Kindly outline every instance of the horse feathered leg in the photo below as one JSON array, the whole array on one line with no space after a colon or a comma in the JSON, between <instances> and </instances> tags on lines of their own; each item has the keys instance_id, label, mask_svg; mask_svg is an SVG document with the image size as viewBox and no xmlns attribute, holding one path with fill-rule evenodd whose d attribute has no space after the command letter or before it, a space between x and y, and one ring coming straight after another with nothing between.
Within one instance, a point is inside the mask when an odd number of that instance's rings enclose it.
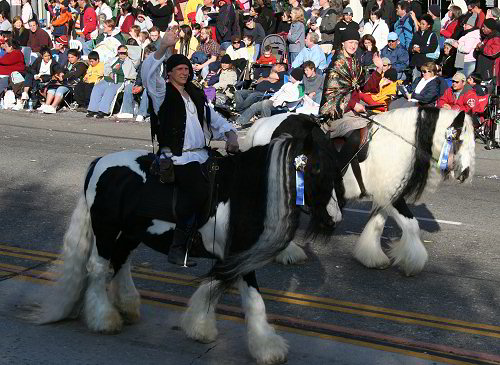
<instances>
[{"instance_id":1,"label":"horse feathered leg","mask_svg":"<svg viewBox=\"0 0 500 365\"><path fill-rule=\"evenodd\" d=\"M389 252L389 256L394 260L394 265L399 265L407 276L415 275L421 271L427 262L428 256L427 252L420 238L420 230L418 222L407 206L405 200L400 197L389 210L389 214L393 217L402 230L402 236L400 240L393 243Z\"/></svg>"},{"instance_id":2,"label":"horse feathered leg","mask_svg":"<svg viewBox=\"0 0 500 365\"><path fill-rule=\"evenodd\" d=\"M88 279L88 288L85 294L84 311L84 318L89 329L96 332L107 333L111 334L119 332L122 328L123 322L118 310L114 307L110 300L106 289L109 272L109 260L99 256L97 248L95 244L87 267L89 272Z\"/></svg>"},{"instance_id":3,"label":"horse feathered leg","mask_svg":"<svg viewBox=\"0 0 500 365\"><path fill-rule=\"evenodd\" d=\"M387 214L384 210L374 206L371 216L362 233L353 251L353 254L356 259L365 266L369 268L385 269L390 266L390 261L386 254L382 250L380 241L387 216Z\"/></svg>"},{"instance_id":4,"label":"horse feathered leg","mask_svg":"<svg viewBox=\"0 0 500 365\"><path fill-rule=\"evenodd\" d=\"M126 323L136 323L140 318L140 304L141 302L140 295L135 286L131 274L130 258L122 266L111 282L109 290L110 295L113 299L113 304L123 316Z\"/></svg>"},{"instance_id":5,"label":"horse feathered leg","mask_svg":"<svg viewBox=\"0 0 500 365\"><path fill-rule=\"evenodd\" d=\"M276 262L286 265L289 264L296 264L301 263L307 260L307 256L303 249L298 245L292 241L291 241L286 248L277 255L275 259Z\"/></svg>"},{"instance_id":6,"label":"horse feathered leg","mask_svg":"<svg viewBox=\"0 0 500 365\"><path fill-rule=\"evenodd\" d=\"M275 333L274 328L268 323L264 301L261 296L256 287L255 272L251 272L238 282L239 289L242 300L242 304L245 314L247 329L249 350L252 356L261 364L275 364L285 362L288 354L288 345L285 339Z\"/></svg>"},{"instance_id":7,"label":"horse feathered leg","mask_svg":"<svg viewBox=\"0 0 500 365\"><path fill-rule=\"evenodd\" d=\"M188 337L197 341L204 343L209 343L215 341L218 333L216 326L215 312L215 308L220 297L221 292L218 288L220 281L216 280L212 280L202 283L200 286L192 296L189 301L188 308L182 317L181 326Z\"/></svg>"}]
</instances>

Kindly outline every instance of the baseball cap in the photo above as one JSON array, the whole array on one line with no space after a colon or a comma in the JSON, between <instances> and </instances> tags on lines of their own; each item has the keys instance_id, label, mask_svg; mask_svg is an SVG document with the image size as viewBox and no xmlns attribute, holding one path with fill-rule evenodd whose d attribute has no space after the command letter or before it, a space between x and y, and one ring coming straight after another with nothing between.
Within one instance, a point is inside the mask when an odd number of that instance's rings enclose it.
<instances>
[{"instance_id":1,"label":"baseball cap","mask_svg":"<svg viewBox=\"0 0 500 365\"><path fill-rule=\"evenodd\" d=\"M345 7L343 11L343 14L348 14L353 15L353 9L352 11L351 7Z\"/></svg>"},{"instance_id":2,"label":"baseball cap","mask_svg":"<svg viewBox=\"0 0 500 365\"><path fill-rule=\"evenodd\" d=\"M398 36L397 33L393 32L390 32L388 35L388 41L394 41L398 40Z\"/></svg>"},{"instance_id":3,"label":"baseball cap","mask_svg":"<svg viewBox=\"0 0 500 365\"><path fill-rule=\"evenodd\" d=\"M452 78L453 81L465 81L466 79L465 75L464 74L460 72L456 72Z\"/></svg>"},{"instance_id":4,"label":"baseball cap","mask_svg":"<svg viewBox=\"0 0 500 365\"><path fill-rule=\"evenodd\" d=\"M383 58L382 59L383 65L391 65L392 63L390 59L386 57L385 57Z\"/></svg>"}]
</instances>

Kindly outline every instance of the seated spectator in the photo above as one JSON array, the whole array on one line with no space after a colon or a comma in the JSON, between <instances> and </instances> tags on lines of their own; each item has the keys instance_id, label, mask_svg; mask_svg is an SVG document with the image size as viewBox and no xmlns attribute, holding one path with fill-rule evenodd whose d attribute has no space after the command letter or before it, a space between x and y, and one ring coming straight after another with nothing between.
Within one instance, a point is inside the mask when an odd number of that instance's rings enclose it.
<instances>
[{"instance_id":1,"label":"seated spectator","mask_svg":"<svg viewBox=\"0 0 500 365\"><path fill-rule=\"evenodd\" d=\"M389 27L385 20L381 19L382 15L382 10L376 5L371 9L370 16L370 20L364 25L363 32L363 36L368 35L372 36L375 40L373 45L380 49L384 48L387 44L387 42L389 31Z\"/></svg>"},{"instance_id":2,"label":"seated spectator","mask_svg":"<svg viewBox=\"0 0 500 365\"><path fill-rule=\"evenodd\" d=\"M207 61L201 64L197 64L193 65L194 71L202 71L202 77L205 78L209 71L208 66L212 63L218 60L220 53L220 45L215 41L211 37L211 27L206 27L202 29L200 37L200 43L198 46L197 51L201 51L208 57Z\"/></svg>"},{"instance_id":3,"label":"seated spectator","mask_svg":"<svg viewBox=\"0 0 500 365\"><path fill-rule=\"evenodd\" d=\"M59 72L53 71L53 78L55 81L47 87L46 101L39 109L41 112L49 114L54 114L65 96L81 81L86 73L88 67L86 63L82 61L80 51L71 48L68 52L68 64L64 69L60 65L56 65L62 70L63 74L61 78ZM56 75L55 80L54 75Z\"/></svg>"},{"instance_id":4,"label":"seated spectator","mask_svg":"<svg viewBox=\"0 0 500 365\"><path fill-rule=\"evenodd\" d=\"M291 15L289 10L285 10L287 11L284 11L281 17L281 20L278 25L276 31L277 34L288 33L290 29L291 25ZM319 24L316 29L319 31ZM312 26L315 26L315 24L311 23ZM321 22L319 19L319 23Z\"/></svg>"},{"instance_id":5,"label":"seated spectator","mask_svg":"<svg viewBox=\"0 0 500 365\"><path fill-rule=\"evenodd\" d=\"M141 70L143 63L142 61L137 68L137 76L134 84L130 83L127 84L124 89L123 100L120 113L115 116L119 119L132 119L134 115L135 96L139 97L140 101L137 115L136 122L140 122L144 121L144 118L148 116L148 110L149 102L147 93L143 86L141 74ZM144 60L152 53L156 51L155 47L152 45L148 45L144 51Z\"/></svg>"},{"instance_id":6,"label":"seated spectator","mask_svg":"<svg viewBox=\"0 0 500 365\"><path fill-rule=\"evenodd\" d=\"M476 14L472 14L464 25L464 31L458 41L454 40L452 46L457 49L455 65L456 69L462 69L464 74L467 76L473 72L474 72L476 64L476 60L474 56L474 51L476 47L481 41L481 37L479 29L475 27L476 19Z\"/></svg>"},{"instance_id":7,"label":"seated spectator","mask_svg":"<svg viewBox=\"0 0 500 365\"><path fill-rule=\"evenodd\" d=\"M290 77L289 82L284 84L270 99L260 101L253 104L248 108L236 119L235 124L242 128L248 127L250 123L251 118L257 114L261 114L261 117L267 117L271 116L273 110L276 110L289 102L299 101L304 96L304 87L302 83L304 73L302 68L297 68L292 70Z\"/></svg>"},{"instance_id":8,"label":"seated spectator","mask_svg":"<svg viewBox=\"0 0 500 365\"><path fill-rule=\"evenodd\" d=\"M95 10L97 17L101 17L99 16L104 14L105 18L104 20L108 20L113 18L113 15L111 7L107 4L107 0L94 0Z\"/></svg>"},{"instance_id":9,"label":"seated spectator","mask_svg":"<svg viewBox=\"0 0 500 365\"><path fill-rule=\"evenodd\" d=\"M221 63L219 71L218 70L219 76L219 81L212 85L215 89L220 90L224 90L230 85L234 85L237 80L237 74L231 60L230 56L226 54L221 59Z\"/></svg>"},{"instance_id":10,"label":"seated spectator","mask_svg":"<svg viewBox=\"0 0 500 365\"><path fill-rule=\"evenodd\" d=\"M253 60L249 55L246 47L244 45L242 48L241 37L238 35L233 35L231 39L231 45L226 49L226 53L230 56L232 60L243 59L248 60L246 61L251 61Z\"/></svg>"},{"instance_id":11,"label":"seated spectator","mask_svg":"<svg viewBox=\"0 0 500 365\"><path fill-rule=\"evenodd\" d=\"M272 54L272 47L268 45L264 49L261 55L257 61L256 62L257 64L262 65L273 65L277 63L276 57Z\"/></svg>"},{"instance_id":12,"label":"seated spectator","mask_svg":"<svg viewBox=\"0 0 500 365\"><path fill-rule=\"evenodd\" d=\"M64 70L61 66L56 63L52 71L51 79L44 87L41 91L41 95L47 99L51 96L51 102L54 97L55 92L60 88L63 93L63 95L70 91L68 88L64 86ZM48 114L52 114L56 113L56 108L46 103L42 103L40 107L36 110L43 113L46 109ZM61 101L63 96L58 95L58 97L61 97Z\"/></svg>"},{"instance_id":13,"label":"seated spectator","mask_svg":"<svg viewBox=\"0 0 500 365\"><path fill-rule=\"evenodd\" d=\"M175 50L179 53L185 56L190 59L193 53L197 50L199 43L196 38L192 36L192 28L188 25L181 25L179 35L179 39L175 46Z\"/></svg>"},{"instance_id":14,"label":"seated spectator","mask_svg":"<svg viewBox=\"0 0 500 365\"><path fill-rule=\"evenodd\" d=\"M137 16L135 21L134 24L135 25L139 26L141 30L141 32L145 32L143 31L149 32L152 27L153 29L153 24L151 20L148 16L146 16L144 12L140 10L137 11Z\"/></svg>"},{"instance_id":15,"label":"seated spectator","mask_svg":"<svg viewBox=\"0 0 500 365\"><path fill-rule=\"evenodd\" d=\"M113 37L117 39L121 44L125 44L126 42L125 38L124 38L119 29L115 29L115 21L111 19L104 22L104 32L98 36L95 40L90 40L83 43L83 55L87 55L98 45L105 39L109 37Z\"/></svg>"},{"instance_id":16,"label":"seated spectator","mask_svg":"<svg viewBox=\"0 0 500 365\"><path fill-rule=\"evenodd\" d=\"M169 0L157 0L155 5L150 1L144 2L143 9L145 14L150 17L153 24L155 26L162 32L166 31L172 19L172 15L174 11L173 3Z\"/></svg>"},{"instance_id":17,"label":"seated spectator","mask_svg":"<svg viewBox=\"0 0 500 365\"><path fill-rule=\"evenodd\" d=\"M405 81L406 77L404 71L409 65L409 55L407 50L402 47L399 43L399 39L396 33L390 32L388 38L388 44L381 51L381 57L389 59L393 69L397 70L397 79Z\"/></svg>"},{"instance_id":18,"label":"seated spectator","mask_svg":"<svg viewBox=\"0 0 500 365\"><path fill-rule=\"evenodd\" d=\"M287 37L288 46L289 54L289 63L292 64L296 57L301 52L305 45L305 36L304 17L304 13L302 7L294 7L291 11L291 17L292 21L290 30Z\"/></svg>"},{"instance_id":19,"label":"seated spectator","mask_svg":"<svg viewBox=\"0 0 500 365\"><path fill-rule=\"evenodd\" d=\"M27 46L31 48L32 52L40 53L42 47L52 48L52 42L49 34L39 27L37 20L31 19L29 22L30 34L28 39Z\"/></svg>"},{"instance_id":20,"label":"seated spectator","mask_svg":"<svg viewBox=\"0 0 500 365\"><path fill-rule=\"evenodd\" d=\"M10 24L8 16L5 11L0 11L0 31L5 31L12 32L13 28L11 22Z\"/></svg>"},{"instance_id":21,"label":"seated spectator","mask_svg":"<svg viewBox=\"0 0 500 365\"><path fill-rule=\"evenodd\" d=\"M243 37L243 42L245 46L246 51L250 60L254 62L257 60L258 56L257 49L254 42L253 43L253 38L251 35L247 35Z\"/></svg>"},{"instance_id":22,"label":"seated spectator","mask_svg":"<svg viewBox=\"0 0 500 365\"><path fill-rule=\"evenodd\" d=\"M322 96L323 87L324 79L324 74L316 74L316 65L311 61L306 61L303 63L304 75L303 81L304 87L304 93L310 97L316 103L320 104ZM314 33L308 33L311 34L316 34Z\"/></svg>"},{"instance_id":23,"label":"seated spectator","mask_svg":"<svg viewBox=\"0 0 500 365\"><path fill-rule=\"evenodd\" d=\"M201 27L200 24L194 23L195 24L191 24L192 34L192 36L196 38L199 42L200 40Z\"/></svg>"},{"instance_id":24,"label":"seated spectator","mask_svg":"<svg viewBox=\"0 0 500 365\"><path fill-rule=\"evenodd\" d=\"M38 84L47 82L51 79L53 74L54 74L53 69L57 63L52 58L52 53L48 46L44 46L40 51L41 56L36 59L28 68L25 76L24 85L24 90L21 97L21 100L28 100L29 98L28 92L33 88L37 89ZM38 95L34 95L35 100Z\"/></svg>"},{"instance_id":25,"label":"seated spectator","mask_svg":"<svg viewBox=\"0 0 500 365\"><path fill-rule=\"evenodd\" d=\"M446 21L441 29L440 34L445 40L451 38L459 22L459 18L463 15L462 14L461 8L455 5L451 5L449 8L448 13L448 20Z\"/></svg>"},{"instance_id":26,"label":"seated spectator","mask_svg":"<svg viewBox=\"0 0 500 365\"><path fill-rule=\"evenodd\" d=\"M159 29L157 27L153 26L149 31L149 35L151 42L152 45L155 46L156 49L158 49L161 41Z\"/></svg>"},{"instance_id":27,"label":"seated spectator","mask_svg":"<svg viewBox=\"0 0 500 365\"><path fill-rule=\"evenodd\" d=\"M211 16L208 14L212 13L216 13L217 11L215 6L211 5L204 5L197 11L196 20L200 25L203 29L203 27L208 27L212 20ZM213 0L207 0L212 4L213 4Z\"/></svg>"},{"instance_id":28,"label":"seated spectator","mask_svg":"<svg viewBox=\"0 0 500 365\"><path fill-rule=\"evenodd\" d=\"M367 34L362 37L360 41L360 47L361 53L360 60L361 66L367 69L374 69L375 67L373 61L373 56L378 53L378 48L377 48L375 39L371 35Z\"/></svg>"},{"instance_id":29,"label":"seated spectator","mask_svg":"<svg viewBox=\"0 0 500 365\"><path fill-rule=\"evenodd\" d=\"M5 53L3 57L0 57L0 76L0 94L8 85L9 79L12 72L25 72L24 56L21 51L18 43L11 37L7 37L5 41L1 46Z\"/></svg>"},{"instance_id":30,"label":"seated spectator","mask_svg":"<svg viewBox=\"0 0 500 365\"><path fill-rule=\"evenodd\" d=\"M255 61L260 53L260 46L262 42L265 37L265 33L264 30L260 24L255 22L255 20L251 17L244 17L244 24L243 35L244 37L248 35L252 36L253 43L255 46L255 57L254 59Z\"/></svg>"},{"instance_id":31,"label":"seated spectator","mask_svg":"<svg viewBox=\"0 0 500 365\"><path fill-rule=\"evenodd\" d=\"M412 90L404 96L410 101L413 102L418 102L419 105L429 105L434 104L437 100L440 94L440 82L437 76L437 68L435 62L426 62L421 68L422 78L417 78L413 84Z\"/></svg>"},{"instance_id":32,"label":"seated spectator","mask_svg":"<svg viewBox=\"0 0 500 365\"><path fill-rule=\"evenodd\" d=\"M152 43L149 37L149 33L146 31L141 31L139 35L139 37L138 42L142 49L145 49L146 46Z\"/></svg>"},{"instance_id":33,"label":"seated spectator","mask_svg":"<svg viewBox=\"0 0 500 365\"><path fill-rule=\"evenodd\" d=\"M131 45L132 44L128 42L131 39L135 40L135 44L133 45L139 45L139 44L140 26L132 25L134 26L130 27L130 30L128 34L129 35L129 39L127 41L127 44Z\"/></svg>"},{"instance_id":34,"label":"seated spectator","mask_svg":"<svg viewBox=\"0 0 500 365\"><path fill-rule=\"evenodd\" d=\"M53 59L60 65L63 67L66 67L68 62L68 36L64 35L57 38L54 43L54 47L51 51Z\"/></svg>"},{"instance_id":35,"label":"seated spectator","mask_svg":"<svg viewBox=\"0 0 500 365\"><path fill-rule=\"evenodd\" d=\"M69 24L72 19L72 15L68 8L65 7L64 3L61 3L60 6L57 17L51 20L52 33L52 37L55 39L61 36L68 34Z\"/></svg>"},{"instance_id":36,"label":"seated spectator","mask_svg":"<svg viewBox=\"0 0 500 365\"><path fill-rule=\"evenodd\" d=\"M21 47L26 47L29 39L30 31L25 28L23 24L22 20L20 16L15 16L17 17L14 17L12 22L13 26L13 40L17 41Z\"/></svg>"},{"instance_id":37,"label":"seated spectator","mask_svg":"<svg viewBox=\"0 0 500 365\"><path fill-rule=\"evenodd\" d=\"M82 81L77 84L74 89L74 99L82 110L78 110L81 111L86 110L89 104L91 95L94 85L102 79L104 75L104 64L100 62L99 55L96 51L91 51L88 56L88 60L89 66Z\"/></svg>"},{"instance_id":38,"label":"seated spectator","mask_svg":"<svg viewBox=\"0 0 500 365\"><path fill-rule=\"evenodd\" d=\"M97 16L95 11L88 0L78 0L78 4L81 10L80 15L80 27L75 32L77 37L83 42L88 41L92 39L92 35L97 28Z\"/></svg>"},{"instance_id":39,"label":"seated spectator","mask_svg":"<svg viewBox=\"0 0 500 365\"><path fill-rule=\"evenodd\" d=\"M137 73L132 60L128 56L128 49L125 45L121 45L118 49L118 56L108 61L104 66L104 79L95 84L91 94L91 97L88 109L87 117L103 118L110 115L113 112L110 109L112 101L115 97L118 90L126 81L135 81Z\"/></svg>"},{"instance_id":40,"label":"seated spectator","mask_svg":"<svg viewBox=\"0 0 500 365\"><path fill-rule=\"evenodd\" d=\"M449 86L451 86L451 79L457 70L455 66L456 54L456 48L452 47L453 41L452 39L447 39L444 44L443 53L442 59L440 64L442 69L442 77L448 81L449 81Z\"/></svg>"},{"instance_id":41,"label":"seated spectator","mask_svg":"<svg viewBox=\"0 0 500 365\"><path fill-rule=\"evenodd\" d=\"M446 90L443 96L440 97L437 103L437 107L446 109L459 110L463 111L467 113L473 110L477 102L477 96L474 88L467 84L465 74L458 72L452 77L452 87Z\"/></svg>"},{"instance_id":42,"label":"seated spectator","mask_svg":"<svg viewBox=\"0 0 500 365\"><path fill-rule=\"evenodd\" d=\"M482 79L480 74L476 72L473 72L467 79L467 84L473 88L477 96L484 96L488 94L488 90L484 87L481 84Z\"/></svg>"},{"instance_id":43,"label":"seated spectator","mask_svg":"<svg viewBox=\"0 0 500 365\"><path fill-rule=\"evenodd\" d=\"M476 70L481 76L483 80L490 80L494 75L495 77L494 69L497 59L500 54L500 34L497 29L498 25L496 21L492 19L485 19L482 29L483 37L482 42L476 45L475 56L477 59L476 66Z\"/></svg>"},{"instance_id":44,"label":"seated spectator","mask_svg":"<svg viewBox=\"0 0 500 365\"><path fill-rule=\"evenodd\" d=\"M240 112L246 109L256 102L261 100L264 95L268 93L273 93L280 89L284 82L284 78L287 68L286 64L281 63L274 65L268 77L260 77L256 82L254 90L247 89L237 90L235 92L235 110Z\"/></svg>"},{"instance_id":45,"label":"seated spectator","mask_svg":"<svg viewBox=\"0 0 500 365\"><path fill-rule=\"evenodd\" d=\"M315 64L316 68L322 72L326 69L327 66L325 54L321 48L318 44L319 38L317 34L313 32L309 32L305 40L305 47L301 50L292 63L292 67L295 68L299 67L307 61L311 61Z\"/></svg>"},{"instance_id":46,"label":"seated spectator","mask_svg":"<svg viewBox=\"0 0 500 365\"><path fill-rule=\"evenodd\" d=\"M365 102L368 105L373 106L382 104L383 106L375 110L379 111L386 111L389 103L392 97L396 96L397 92L397 86L401 85L404 82L402 80L398 80L397 71L393 68L389 68L383 72L383 76L376 88L370 92L363 92L359 94L361 100Z\"/></svg>"},{"instance_id":47,"label":"seated spectator","mask_svg":"<svg viewBox=\"0 0 500 365\"><path fill-rule=\"evenodd\" d=\"M135 21L135 10L130 3L127 2L120 6L120 15L118 19L118 23L117 27L119 28L121 33L127 34L130 32L130 28L134 25Z\"/></svg>"}]
</instances>

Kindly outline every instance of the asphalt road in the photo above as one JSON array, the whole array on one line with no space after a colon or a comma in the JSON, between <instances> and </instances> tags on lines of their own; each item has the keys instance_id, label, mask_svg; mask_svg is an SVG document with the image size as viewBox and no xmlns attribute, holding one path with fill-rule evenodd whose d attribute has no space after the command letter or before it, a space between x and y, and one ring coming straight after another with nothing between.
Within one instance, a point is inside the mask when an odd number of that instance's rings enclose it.
<instances>
[{"instance_id":1,"label":"asphalt road","mask_svg":"<svg viewBox=\"0 0 500 365\"><path fill-rule=\"evenodd\" d=\"M472 184L443 183L434 194L426 194L420 203L410 208L420 220L423 239L429 253L429 260L423 272L408 279L395 267L380 271L366 269L352 259L351 250L368 217L370 201L349 204L335 235L321 242L303 242L309 257L305 264L292 266L269 265L257 273L270 318L291 345L288 363L335 364L500 364L500 234L500 150L486 151L478 143L475 176ZM166 264L166 258L142 246L133 254L134 279L144 299L141 323L127 328L118 336L103 336L88 333L82 322L74 321L40 328L20 318L46 290L50 282L43 274L50 259L59 251L65 229L83 183L83 177L89 162L98 156L122 149L151 149L148 125L85 118L83 114L70 112L50 115L2 110L0 116L0 326L0 364L70 363L87 364L114 363L233 364L252 363L245 345L239 298L231 294L225 296L218 311L222 317L219 340L213 346L191 343L176 327L179 314L195 287L193 280L207 271L213 262L201 260L196 268L189 271ZM385 244L401 233L393 221L389 220L383 234Z\"/></svg>"}]
</instances>

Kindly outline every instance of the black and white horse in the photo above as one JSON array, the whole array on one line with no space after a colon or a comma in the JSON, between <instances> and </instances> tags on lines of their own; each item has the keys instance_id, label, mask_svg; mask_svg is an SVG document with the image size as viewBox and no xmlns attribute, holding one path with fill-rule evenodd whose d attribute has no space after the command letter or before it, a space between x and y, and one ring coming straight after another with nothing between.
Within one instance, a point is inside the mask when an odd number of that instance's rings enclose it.
<instances>
[{"instance_id":1,"label":"black and white horse","mask_svg":"<svg viewBox=\"0 0 500 365\"><path fill-rule=\"evenodd\" d=\"M340 170L328 148L329 141L324 134L311 133L305 140L283 136L264 146L259 146L234 156L219 158L219 171L216 177L217 199L214 210L206 222L201 222L199 228L205 249L216 257L217 261L207 279L191 297L188 308L182 319L181 325L188 337L206 343L216 340L215 306L224 290L233 285L239 289L246 318L250 353L261 363L271 364L284 361L287 354L287 344L267 322L265 307L257 285L255 270L272 261L279 252L284 249L294 235L298 225L299 209L296 205L296 171L293 160L303 153L307 158L304 173L305 201L311 208L314 220L330 228L342 219L343 189ZM128 150L103 156L91 164L85 180L84 191L72 216L70 225L65 235L63 252L64 262L63 271L54 294L50 295L40 314L40 323L49 323L77 315L82 311L87 325L92 331L111 333L119 331L125 321L133 322L139 319L140 296L132 281L129 255L141 242L168 253L174 226L171 210L172 186L160 184L148 174L153 155L141 150ZM107 292L109 265L115 270ZM315 225L310 227L311 233L319 233Z\"/></svg>"},{"instance_id":2,"label":"black and white horse","mask_svg":"<svg viewBox=\"0 0 500 365\"><path fill-rule=\"evenodd\" d=\"M420 239L420 229L417 221L407 206L406 200L419 198L426 187L435 187L440 180L451 175L463 182L473 175L475 151L474 132L470 117L456 111L433 108L419 108L416 107L391 111L375 116L374 120L388 129L373 124L372 131L375 133L368 147L368 156L360 165L364 185L373 202L371 217L365 227L353 251L354 257L365 266L371 268L386 268L392 264L400 266L406 275L414 275L422 270L428 258L427 252ZM308 116L297 114L280 114L258 120L252 127L245 138L245 145L252 146L268 143L275 131L286 132L296 136L306 133L317 126ZM402 238L392 244L387 256L382 249L380 240L387 216L392 216L402 230ZM451 163L442 174L436 166L447 135L447 130L456 133L458 138L453 144L453 148L450 152ZM302 248L292 241L288 247L278 256L277 261L283 263L296 263L308 258ZM343 179L345 190L344 199L357 199L362 192L350 166Z\"/></svg>"}]
</instances>

